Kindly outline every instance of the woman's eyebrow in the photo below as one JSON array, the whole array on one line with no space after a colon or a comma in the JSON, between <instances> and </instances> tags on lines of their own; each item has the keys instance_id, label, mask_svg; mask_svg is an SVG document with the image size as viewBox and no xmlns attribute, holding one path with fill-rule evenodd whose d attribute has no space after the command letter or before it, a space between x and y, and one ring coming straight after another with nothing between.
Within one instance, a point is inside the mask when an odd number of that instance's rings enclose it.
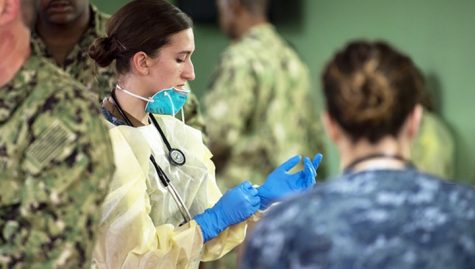
<instances>
[{"instance_id":1,"label":"woman's eyebrow","mask_svg":"<svg viewBox=\"0 0 475 269\"><path fill-rule=\"evenodd\" d=\"M190 54L193 52L190 50L185 50L178 52L178 54Z\"/></svg>"}]
</instances>

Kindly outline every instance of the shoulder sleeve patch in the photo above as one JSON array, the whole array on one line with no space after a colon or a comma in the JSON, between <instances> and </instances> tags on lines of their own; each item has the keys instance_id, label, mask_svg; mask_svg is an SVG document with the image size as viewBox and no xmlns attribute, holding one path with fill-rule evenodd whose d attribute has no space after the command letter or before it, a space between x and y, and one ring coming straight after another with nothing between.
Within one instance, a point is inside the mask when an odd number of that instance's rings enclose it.
<instances>
[{"instance_id":1,"label":"shoulder sleeve patch","mask_svg":"<svg viewBox=\"0 0 475 269\"><path fill-rule=\"evenodd\" d=\"M64 147L65 148L76 139L76 135L65 125L61 121L57 120L52 123L50 127L44 130L32 144L28 150L24 164L24 168L34 174L38 173L57 156L62 155Z\"/></svg>"}]
</instances>

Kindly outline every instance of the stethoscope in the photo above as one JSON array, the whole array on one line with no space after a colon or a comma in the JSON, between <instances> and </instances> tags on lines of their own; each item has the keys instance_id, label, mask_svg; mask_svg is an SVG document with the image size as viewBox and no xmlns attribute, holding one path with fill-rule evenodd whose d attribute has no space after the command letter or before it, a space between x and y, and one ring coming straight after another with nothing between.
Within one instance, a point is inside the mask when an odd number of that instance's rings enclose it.
<instances>
[{"instance_id":1,"label":"stethoscope","mask_svg":"<svg viewBox=\"0 0 475 269\"><path fill-rule=\"evenodd\" d=\"M192 217L188 209L180 196L168 177L165 173L157 163L152 153L150 159L163 186L166 187L175 201L186 223L187 222L191 221ZM165 135L158 123L151 113L149 113L149 117L153 123L155 127L159 132L161 137L165 144L169 152L168 156L170 162L174 165L181 166L185 164L186 160L184 153L180 149L172 148ZM112 90L111 96L119 112L129 126L134 127L132 123L129 119L125 114L117 99L115 95L115 90Z\"/></svg>"},{"instance_id":2,"label":"stethoscope","mask_svg":"<svg viewBox=\"0 0 475 269\"><path fill-rule=\"evenodd\" d=\"M184 154L181 150L176 148L172 148L166 137L155 118L154 118L152 114L149 114L149 117L156 128L159 132L161 136L163 141L165 144L167 148L169 153L168 156L170 162L175 165L180 166L184 165L186 161L185 155Z\"/></svg>"}]
</instances>

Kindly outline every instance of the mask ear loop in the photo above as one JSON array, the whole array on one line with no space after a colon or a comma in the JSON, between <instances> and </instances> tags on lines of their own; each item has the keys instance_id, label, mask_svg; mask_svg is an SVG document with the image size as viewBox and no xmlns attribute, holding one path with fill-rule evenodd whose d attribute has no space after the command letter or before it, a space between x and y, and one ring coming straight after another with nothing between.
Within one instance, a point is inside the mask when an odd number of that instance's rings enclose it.
<instances>
[{"instance_id":1,"label":"mask ear loop","mask_svg":"<svg viewBox=\"0 0 475 269\"><path fill-rule=\"evenodd\" d=\"M116 89L118 89L129 95L142 100L153 103L154 102L153 98L146 98L133 93L124 88L123 88L118 84L116 84Z\"/></svg>"}]
</instances>

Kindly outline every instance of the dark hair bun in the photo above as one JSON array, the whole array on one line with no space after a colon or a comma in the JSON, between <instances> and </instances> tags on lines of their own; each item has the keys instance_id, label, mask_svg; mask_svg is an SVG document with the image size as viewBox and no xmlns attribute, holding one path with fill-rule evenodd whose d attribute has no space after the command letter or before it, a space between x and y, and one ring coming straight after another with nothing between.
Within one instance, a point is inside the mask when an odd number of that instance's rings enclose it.
<instances>
[{"instance_id":1,"label":"dark hair bun","mask_svg":"<svg viewBox=\"0 0 475 269\"><path fill-rule=\"evenodd\" d=\"M372 59L364 63L359 71L354 72L353 76L349 76L348 91L341 91L342 97L340 100L342 107L347 108L342 111L342 116L357 123L367 124L373 126L377 126L389 120L393 112L393 107L395 104L395 96L387 77L378 70L378 62Z\"/></svg>"},{"instance_id":2,"label":"dark hair bun","mask_svg":"<svg viewBox=\"0 0 475 269\"><path fill-rule=\"evenodd\" d=\"M114 42L111 38L107 37L102 37L95 40L94 42L89 48L88 54L99 66L104 67L109 66L112 62L116 58L119 51L119 47L113 44L117 42Z\"/></svg>"},{"instance_id":3,"label":"dark hair bun","mask_svg":"<svg viewBox=\"0 0 475 269\"><path fill-rule=\"evenodd\" d=\"M138 0L134 1L130 1L122 7L108 20L106 34L107 38L99 38L90 48L89 55L101 66L107 66L113 61L117 72L120 76L130 71L130 59L138 52L144 52L150 57L156 57L160 48L170 42L170 37L174 34L192 28L193 24L190 18L184 13L166 0Z\"/></svg>"},{"instance_id":4,"label":"dark hair bun","mask_svg":"<svg viewBox=\"0 0 475 269\"><path fill-rule=\"evenodd\" d=\"M366 139L372 143L376 142L386 135L397 136L407 117L419 101L424 88L422 75L409 57L393 48L388 44L383 42L353 41L344 48L336 53L325 69L323 75L323 89L326 99L326 105L329 113L353 140Z\"/></svg>"}]
</instances>

